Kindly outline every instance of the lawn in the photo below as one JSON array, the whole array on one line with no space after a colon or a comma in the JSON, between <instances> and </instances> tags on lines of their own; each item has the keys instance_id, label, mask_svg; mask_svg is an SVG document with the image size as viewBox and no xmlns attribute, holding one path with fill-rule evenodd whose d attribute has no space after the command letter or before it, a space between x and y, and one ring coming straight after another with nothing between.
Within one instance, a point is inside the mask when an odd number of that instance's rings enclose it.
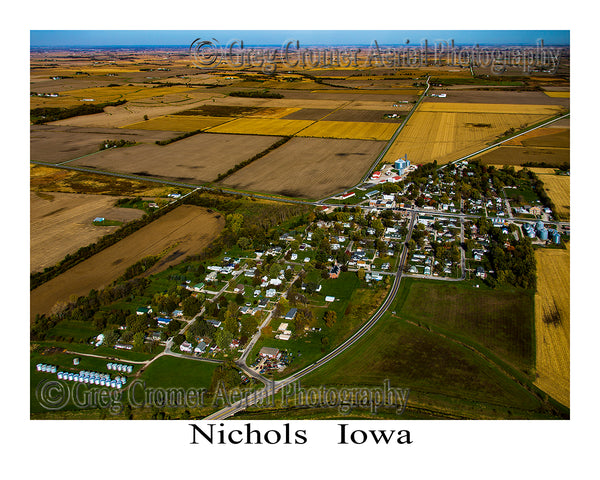
<instances>
[{"instance_id":1,"label":"lawn","mask_svg":"<svg viewBox=\"0 0 600 480\"><path fill-rule=\"evenodd\" d=\"M146 387L160 388L178 387L200 389L204 388L209 389L213 374L218 364L189 359L185 359L169 356L162 356L148 366L143 372L140 379L145 382Z\"/></svg>"}]
</instances>

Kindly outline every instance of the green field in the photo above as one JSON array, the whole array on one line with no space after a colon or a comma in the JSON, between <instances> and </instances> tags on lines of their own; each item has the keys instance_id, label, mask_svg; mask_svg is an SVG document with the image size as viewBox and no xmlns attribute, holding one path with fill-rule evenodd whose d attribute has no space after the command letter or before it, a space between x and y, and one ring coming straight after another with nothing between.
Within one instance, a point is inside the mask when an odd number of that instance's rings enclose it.
<instances>
[{"instance_id":1,"label":"green field","mask_svg":"<svg viewBox=\"0 0 600 480\"><path fill-rule=\"evenodd\" d=\"M62 321L48 331L48 338L72 338L74 342L84 342L94 336L96 336L100 333L92 326L91 322L66 321Z\"/></svg>"},{"instance_id":2,"label":"green field","mask_svg":"<svg viewBox=\"0 0 600 480\"><path fill-rule=\"evenodd\" d=\"M397 312L403 319L411 320L416 323L439 328L442 333L448 333L469 343L475 342L489 350L520 370L526 372L533 366L534 360L533 332L534 312L533 293L522 289L506 288L487 289L481 285L477 290L470 284L461 282L417 281L411 279L405 284L409 290L407 298L396 306Z\"/></svg>"},{"instance_id":3,"label":"green field","mask_svg":"<svg viewBox=\"0 0 600 480\"><path fill-rule=\"evenodd\" d=\"M494 345L502 353L525 361L525 352L532 346L525 347L525 338L532 342L531 331L509 321L512 317L527 316L531 305L531 296L526 292L474 289L470 284L404 279L395 302L388 313L358 342L343 353L303 379L300 383L306 387L323 385L331 387L381 386L384 380L389 380L392 387L411 389L406 418L553 418L560 414L537 394L535 389L492 354L488 358L485 347L476 348L477 340ZM297 411L298 418L337 418L338 411L324 412L308 408ZM250 409L245 418L276 418L283 413L275 411ZM423 320L442 325L447 328L446 332L429 327ZM466 329L463 339L454 333L460 329ZM390 413L382 412L382 418L389 418ZM519 348L512 348L516 338ZM491 339L483 338L486 331ZM488 322L496 326L490 329ZM288 418L289 410L284 415Z\"/></svg>"},{"instance_id":4,"label":"green field","mask_svg":"<svg viewBox=\"0 0 600 480\"><path fill-rule=\"evenodd\" d=\"M164 356L159 358L147 367L143 372L140 378L148 387L159 387L163 388L176 387L200 389L203 388L209 389L214 371L219 364L180 358L169 356Z\"/></svg>"}]
</instances>

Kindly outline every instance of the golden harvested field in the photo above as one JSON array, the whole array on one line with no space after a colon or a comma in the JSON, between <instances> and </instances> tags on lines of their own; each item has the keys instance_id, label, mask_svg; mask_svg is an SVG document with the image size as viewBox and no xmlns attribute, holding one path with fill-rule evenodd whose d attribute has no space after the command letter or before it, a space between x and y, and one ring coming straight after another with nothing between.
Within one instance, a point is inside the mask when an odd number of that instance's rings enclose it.
<instances>
[{"instance_id":1,"label":"golden harvested field","mask_svg":"<svg viewBox=\"0 0 600 480\"><path fill-rule=\"evenodd\" d=\"M570 217L570 176L550 174L542 174L537 177L544 183L544 189L554 204L555 204L556 210L562 220L568 220Z\"/></svg>"},{"instance_id":2,"label":"golden harvested field","mask_svg":"<svg viewBox=\"0 0 600 480\"><path fill-rule=\"evenodd\" d=\"M536 352L536 365L537 379L534 384L566 406L570 407L570 251L567 243L567 250L544 249L535 251L538 275L537 292L535 296ZM557 309L561 321L557 324L548 323L543 320Z\"/></svg>"},{"instance_id":3,"label":"golden harvested field","mask_svg":"<svg viewBox=\"0 0 600 480\"><path fill-rule=\"evenodd\" d=\"M442 103L424 102L419 108L419 112L439 112L462 113L500 114L544 115L552 115L561 111L561 107L554 105L539 105L517 104L496 104L490 103L486 104L480 103Z\"/></svg>"},{"instance_id":4,"label":"golden harvested field","mask_svg":"<svg viewBox=\"0 0 600 480\"><path fill-rule=\"evenodd\" d=\"M309 126L300 132L297 136L302 137L341 138L371 140L389 140L398 127L398 124L367 122L329 121L319 121Z\"/></svg>"},{"instance_id":5,"label":"golden harvested field","mask_svg":"<svg viewBox=\"0 0 600 480\"><path fill-rule=\"evenodd\" d=\"M570 98L570 92L562 91L545 91L544 93L548 96L552 98Z\"/></svg>"},{"instance_id":6,"label":"golden harvested field","mask_svg":"<svg viewBox=\"0 0 600 480\"><path fill-rule=\"evenodd\" d=\"M228 133L243 134L266 135L279 135L284 136L293 135L314 122L307 120L291 120L267 118L266 119L256 118L240 118L225 124L207 130L214 133Z\"/></svg>"},{"instance_id":7,"label":"golden harvested field","mask_svg":"<svg viewBox=\"0 0 600 480\"><path fill-rule=\"evenodd\" d=\"M139 218L145 213L141 210L114 207L116 200L123 197L103 195L91 195L67 193L53 193L30 192L30 272L36 272L55 264L63 258L67 253L73 253L79 248L94 242L103 236L116 230L119 226L97 226L93 224L93 219L99 216L111 220L116 220L124 223Z\"/></svg>"},{"instance_id":8,"label":"golden harvested field","mask_svg":"<svg viewBox=\"0 0 600 480\"><path fill-rule=\"evenodd\" d=\"M166 115L166 116L155 118L149 120L135 123L121 128L145 130L151 130L174 131L187 132L199 130L204 130L224 123L233 120L233 117L206 117L194 115L187 116L179 115Z\"/></svg>"},{"instance_id":9,"label":"golden harvested field","mask_svg":"<svg viewBox=\"0 0 600 480\"><path fill-rule=\"evenodd\" d=\"M127 100L129 101L167 96L180 93L188 93L194 90L184 86L160 87L156 88L140 86L116 86L114 87L108 87L88 88L63 92L56 98L34 97L30 97L30 108L43 107L65 107L76 106L86 103L97 103L114 102L120 100Z\"/></svg>"},{"instance_id":10,"label":"golden harvested field","mask_svg":"<svg viewBox=\"0 0 600 480\"><path fill-rule=\"evenodd\" d=\"M407 154L410 161L416 164L428 163L436 160L440 164L444 164L476 151L485 147L511 127L518 128L524 125L531 125L544 119L548 115L538 114L510 113L476 113L448 111L424 111L420 109L412 116L386 154L383 161L387 163L392 163L397 159ZM439 104L423 104L422 106L436 106ZM501 160L488 163L502 164ZM471 104L460 105L469 108Z\"/></svg>"},{"instance_id":11,"label":"golden harvested field","mask_svg":"<svg viewBox=\"0 0 600 480\"><path fill-rule=\"evenodd\" d=\"M109 176L45 166L30 164L30 190L37 192L54 192L126 196L166 197L170 193L188 193L188 189L162 185L152 182L146 182Z\"/></svg>"},{"instance_id":12,"label":"golden harvested field","mask_svg":"<svg viewBox=\"0 0 600 480\"><path fill-rule=\"evenodd\" d=\"M288 196L306 198L320 198L343 190L356 184L384 146L383 142L362 140L308 138L295 137L280 147L231 175L221 182L225 185L244 190L276 193Z\"/></svg>"},{"instance_id":13,"label":"golden harvested field","mask_svg":"<svg viewBox=\"0 0 600 480\"><path fill-rule=\"evenodd\" d=\"M35 289L30 293L32 320L37 313L48 313L56 303L68 301L72 295L80 296L88 294L91 289L101 289L125 272L127 268L144 257L151 255L156 255L170 248L167 257L178 257L172 262L176 263L187 256L199 253L219 234L225 223L223 217L202 207L183 205L170 212L118 242ZM169 262L164 262L163 269L169 267Z\"/></svg>"},{"instance_id":14,"label":"golden harvested field","mask_svg":"<svg viewBox=\"0 0 600 480\"><path fill-rule=\"evenodd\" d=\"M105 150L96 154L73 161L71 165L76 165L129 174L158 177L176 181L196 184L215 180L219 174L225 172L237 164L268 148L281 137L262 135L234 135L201 133L164 146L148 144Z\"/></svg>"}]
</instances>

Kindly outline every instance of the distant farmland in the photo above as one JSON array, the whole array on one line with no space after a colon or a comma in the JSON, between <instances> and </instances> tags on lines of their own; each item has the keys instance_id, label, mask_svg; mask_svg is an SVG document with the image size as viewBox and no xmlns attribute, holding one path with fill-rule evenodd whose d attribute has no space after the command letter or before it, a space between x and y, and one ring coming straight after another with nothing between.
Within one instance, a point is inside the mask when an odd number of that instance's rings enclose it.
<instances>
[{"instance_id":1,"label":"distant farmland","mask_svg":"<svg viewBox=\"0 0 600 480\"><path fill-rule=\"evenodd\" d=\"M240 118L225 124L211 128L209 132L218 133L251 134L260 135L281 135L285 136L294 135L312 123L311 121L303 120L290 120L274 118Z\"/></svg>"},{"instance_id":2,"label":"distant farmland","mask_svg":"<svg viewBox=\"0 0 600 480\"><path fill-rule=\"evenodd\" d=\"M298 133L298 136L303 137L336 138L358 139L371 140L389 140L398 126L397 124L369 122L335 121L318 121Z\"/></svg>"},{"instance_id":3,"label":"distant farmland","mask_svg":"<svg viewBox=\"0 0 600 480\"><path fill-rule=\"evenodd\" d=\"M205 117L199 116L167 115L132 124L125 127L126 128L145 130L165 130L186 132L198 130L203 130L233 120L233 117Z\"/></svg>"},{"instance_id":4,"label":"distant farmland","mask_svg":"<svg viewBox=\"0 0 600 480\"><path fill-rule=\"evenodd\" d=\"M151 255L156 255L171 247L169 256L178 253L176 263L186 256L200 252L219 234L225 223L223 218L200 207L190 206L180 206L125 238L42 285L31 292L31 319L38 313L48 313L57 302L69 300L72 295L79 296L88 294L91 289L101 289L125 272L127 268L142 258ZM170 265L164 264L163 269Z\"/></svg>"}]
</instances>

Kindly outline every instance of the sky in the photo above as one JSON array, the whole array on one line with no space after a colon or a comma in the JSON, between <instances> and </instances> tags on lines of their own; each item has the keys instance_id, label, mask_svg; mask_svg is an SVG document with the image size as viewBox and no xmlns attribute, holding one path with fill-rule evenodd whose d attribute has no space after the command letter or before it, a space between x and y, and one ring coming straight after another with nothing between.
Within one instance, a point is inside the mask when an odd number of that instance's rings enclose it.
<instances>
[{"instance_id":1,"label":"sky","mask_svg":"<svg viewBox=\"0 0 600 480\"><path fill-rule=\"evenodd\" d=\"M223 46L235 39L243 40L246 45L269 45L280 46L290 40L298 40L303 45L369 45L375 40L381 45L402 45L407 44L420 45L426 38L430 44L437 42L454 40L456 45L488 45L495 44L534 45L542 38L546 46L570 44L570 30L373 30L203 30L30 30L30 47L67 47L132 46L189 46L195 38L215 39Z\"/></svg>"}]
</instances>

